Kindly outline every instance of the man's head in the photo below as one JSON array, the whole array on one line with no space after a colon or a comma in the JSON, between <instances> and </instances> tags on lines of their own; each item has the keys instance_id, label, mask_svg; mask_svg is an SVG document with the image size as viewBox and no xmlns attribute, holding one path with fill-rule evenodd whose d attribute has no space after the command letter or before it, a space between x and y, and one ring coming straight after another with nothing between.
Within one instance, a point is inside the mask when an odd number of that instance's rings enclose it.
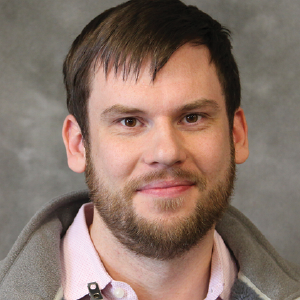
<instances>
[{"instance_id":1,"label":"man's head","mask_svg":"<svg viewBox=\"0 0 300 300\"><path fill-rule=\"evenodd\" d=\"M187 7L178 1L144 1L129 2L103 14L90 23L76 41L66 61L65 70L69 105L72 115L67 117L64 124L63 133L70 168L77 172L86 172L87 183L98 214L115 237L129 249L139 254L160 259L170 259L182 254L198 243L213 227L227 206L232 191L235 174L235 163L242 163L248 156L247 137L247 128L243 112L239 107L240 91L238 73L230 48L227 31L205 14L192 7Z\"/></svg>"},{"instance_id":2,"label":"man's head","mask_svg":"<svg viewBox=\"0 0 300 300\"><path fill-rule=\"evenodd\" d=\"M185 44L204 45L209 49L211 61L215 64L220 82L222 86L226 101L226 106L230 127L232 126L234 112L240 105L240 85L238 69L231 51L231 44L229 38L229 31L205 13L192 6L188 6L177 0L132 0L114 8L108 10L98 16L88 24L74 42L64 63L64 77L67 93L67 104L70 114L74 115L82 131L85 140L88 141L88 124L87 104L91 90L91 82L95 72L100 66L104 68L105 72L122 70L124 80L131 72L138 78L143 61L152 61L150 70L153 80L175 51Z\"/></svg>"}]
</instances>

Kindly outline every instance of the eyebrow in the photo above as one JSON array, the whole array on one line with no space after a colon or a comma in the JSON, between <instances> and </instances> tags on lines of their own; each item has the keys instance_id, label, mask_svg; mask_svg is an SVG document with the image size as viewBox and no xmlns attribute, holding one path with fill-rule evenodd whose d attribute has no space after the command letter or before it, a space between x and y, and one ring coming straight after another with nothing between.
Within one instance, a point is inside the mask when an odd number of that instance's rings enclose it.
<instances>
[{"instance_id":1,"label":"eyebrow","mask_svg":"<svg viewBox=\"0 0 300 300\"><path fill-rule=\"evenodd\" d=\"M184 105L181 109L183 112L206 107L210 107L217 111L220 110L220 106L219 105L215 100L204 99L200 99L191 103Z\"/></svg>"},{"instance_id":2,"label":"eyebrow","mask_svg":"<svg viewBox=\"0 0 300 300\"><path fill-rule=\"evenodd\" d=\"M145 111L132 107L125 106L120 104L116 104L106 109L101 113L101 117L104 118L108 117L109 115L128 114L145 114ZM215 100L204 99L200 99L195 101L178 108L177 111L186 112L186 111L190 111L196 109L200 109L206 107L210 107L216 111L220 110L220 106L219 105Z\"/></svg>"},{"instance_id":3,"label":"eyebrow","mask_svg":"<svg viewBox=\"0 0 300 300\"><path fill-rule=\"evenodd\" d=\"M141 110L136 108L125 106L120 104L116 104L106 109L101 113L101 117L107 117L108 115L121 114L136 114L143 113L145 112Z\"/></svg>"}]
</instances>

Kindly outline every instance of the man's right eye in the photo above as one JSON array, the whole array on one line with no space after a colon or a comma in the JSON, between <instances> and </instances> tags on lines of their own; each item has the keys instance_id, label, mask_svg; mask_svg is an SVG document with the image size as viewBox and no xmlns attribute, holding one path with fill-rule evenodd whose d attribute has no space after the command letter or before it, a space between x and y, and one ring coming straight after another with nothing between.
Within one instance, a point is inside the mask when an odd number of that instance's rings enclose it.
<instances>
[{"instance_id":1,"label":"man's right eye","mask_svg":"<svg viewBox=\"0 0 300 300\"><path fill-rule=\"evenodd\" d=\"M121 124L127 127L135 127L137 125L138 121L137 119L132 117L127 117L129 118L123 118L125 119L121 120Z\"/></svg>"}]
</instances>

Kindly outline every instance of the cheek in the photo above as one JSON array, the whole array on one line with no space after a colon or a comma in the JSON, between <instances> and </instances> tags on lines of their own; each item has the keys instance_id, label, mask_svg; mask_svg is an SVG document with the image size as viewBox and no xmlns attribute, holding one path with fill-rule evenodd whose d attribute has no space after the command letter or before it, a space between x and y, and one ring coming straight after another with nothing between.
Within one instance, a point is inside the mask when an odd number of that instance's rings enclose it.
<instances>
[{"instance_id":1,"label":"cheek","mask_svg":"<svg viewBox=\"0 0 300 300\"><path fill-rule=\"evenodd\" d=\"M94 163L94 167L99 175L103 178L107 178L111 181L117 181L125 179L132 173L135 167L136 163L138 159L138 154L134 151L134 147L119 142L113 139L109 139L104 136L97 139L99 141L92 145L92 154Z\"/></svg>"},{"instance_id":2,"label":"cheek","mask_svg":"<svg viewBox=\"0 0 300 300\"><path fill-rule=\"evenodd\" d=\"M196 151L196 163L201 171L208 177L217 178L223 174L228 168L230 164L231 159L231 155L229 134L225 136L225 133L220 132L209 136L200 142L197 143L195 147Z\"/></svg>"}]
</instances>

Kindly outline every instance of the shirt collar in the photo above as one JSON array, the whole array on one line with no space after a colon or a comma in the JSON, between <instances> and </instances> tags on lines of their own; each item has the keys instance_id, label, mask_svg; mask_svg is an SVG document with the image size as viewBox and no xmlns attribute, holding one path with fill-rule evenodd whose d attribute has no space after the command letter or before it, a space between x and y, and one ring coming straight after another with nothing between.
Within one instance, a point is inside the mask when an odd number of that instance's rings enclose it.
<instances>
[{"instance_id":1,"label":"shirt collar","mask_svg":"<svg viewBox=\"0 0 300 300\"><path fill-rule=\"evenodd\" d=\"M87 294L87 284L91 282L97 282L100 288L103 289L113 280L106 271L90 238L89 231L89 226L91 222L93 214L93 206L91 202L82 206L79 211L72 224L67 231L62 241L61 249L62 271L62 284L66 300L67 299L79 299Z\"/></svg>"}]
</instances>

